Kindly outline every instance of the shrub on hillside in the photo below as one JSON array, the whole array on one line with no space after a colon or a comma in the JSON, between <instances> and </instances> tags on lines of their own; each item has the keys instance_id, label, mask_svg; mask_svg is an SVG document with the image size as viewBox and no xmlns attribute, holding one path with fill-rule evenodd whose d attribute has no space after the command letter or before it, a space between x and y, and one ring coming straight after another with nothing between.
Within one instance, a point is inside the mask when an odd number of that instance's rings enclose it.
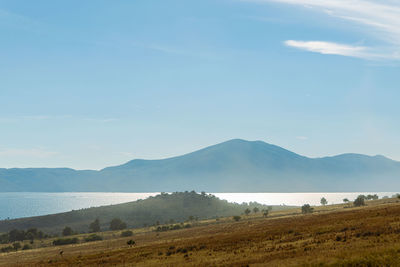
<instances>
[{"instance_id":1,"label":"shrub on hillside","mask_svg":"<svg viewBox=\"0 0 400 267\"><path fill-rule=\"evenodd\" d=\"M33 248L29 245L29 244L25 244L22 248L22 250L28 250Z\"/></svg>"},{"instance_id":2,"label":"shrub on hillside","mask_svg":"<svg viewBox=\"0 0 400 267\"><path fill-rule=\"evenodd\" d=\"M129 230L125 231L124 230L121 234L121 237L126 237L133 236L133 232Z\"/></svg>"},{"instance_id":3,"label":"shrub on hillside","mask_svg":"<svg viewBox=\"0 0 400 267\"><path fill-rule=\"evenodd\" d=\"M14 248L12 246L9 246L1 248L1 252L5 253L9 252L14 251Z\"/></svg>"},{"instance_id":4,"label":"shrub on hillside","mask_svg":"<svg viewBox=\"0 0 400 267\"><path fill-rule=\"evenodd\" d=\"M62 233L63 236L69 236L74 234L74 233L71 227L66 226L63 230Z\"/></svg>"},{"instance_id":5,"label":"shrub on hillside","mask_svg":"<svg viewBox=\"0 0 400 267\"><path fill-rule=\"evenodd\" d=\"M365 204L365 197L362 195L359 196L355 199L353 203L355 207L364 206Z\"/></svg>"},{"instance_id":6,"label":"shrub on hillside","mask_svg":"<svg viewBox=\"0 0 400 267\"><path fill-rule=\"evenodd\" d=\"M91 233L98 232L100 232L101 228L100 230L100 222L98 218L90 224L89 227Z\"/></svg>"},{"instance_id":7,"label":"shrub on hillside","mask_svg":"<svg viewBox=\"0 0 400 267\"><path fill-rule=\"evenodd\" d=\"M18 242L14 243L13 242L13 247L16 251L22 247L20 243Z\"/></svg>"},{"instance_id":8,"label":"shrub on hillside","mask_svg":"<svg viewBox=\"0 0 400 267\"><path fill-rule=\"evenodd\" d=\"M53 245L57 246L59 245L76 244L80 241L79 240L78 238L61 238L57 239L53 241Z\"/></svg>"},{"instance_id":9,"label":"shrub on hillside","mask_svg":"<svg viewBox=\"0 0 400 267\"><path fill-rule=\"evenodd\" d=\"M314 211L314 207L313 209L309 204L304 204L301 209L302 209L302 213L304 214L311 213Z\"/></svg>"},{"instance_id":10,"label":"shrub on hillside","mask_svg":"<svg viewBox=\"0 0 400 267\"><path fill-rule=\"evenodd\" d=\"M122 221L122 220L118 218L114 218L110 223L110 230L121 230L126 229L127 226L126 223Z\"/></svg>"},{"instance_id":11,"label":"shrub on hillside","mask_svg":"<svg viewBox=\"0 0 400 267\"><path fill-rule=\"evenodd\" d=\"M247 210L246 208L244 212L247 216L248 215L251 213L251 210L247 208Z\"/></svg>"},{"instance_id":12,"label":"shrub on hillside","mask_svg":"<svg viewBox=\"0 0 400 267\"><path fill-rule=\"evenodd\" d=\"M233 216L233 219L236 221L238 221L242 218L239 216Z\"/></svg>"},{"instance_id":13,"label":"shrub on hillside","mask_svg":"<svg viewBox=\"0 0 400 267\"><path fill-rule=\"evenodd\" d=\"M103 240L102 236L96 235L97 234L92 234L90 235L84 239L86 242L90 242Z\"/></svg>"}]
</instances>

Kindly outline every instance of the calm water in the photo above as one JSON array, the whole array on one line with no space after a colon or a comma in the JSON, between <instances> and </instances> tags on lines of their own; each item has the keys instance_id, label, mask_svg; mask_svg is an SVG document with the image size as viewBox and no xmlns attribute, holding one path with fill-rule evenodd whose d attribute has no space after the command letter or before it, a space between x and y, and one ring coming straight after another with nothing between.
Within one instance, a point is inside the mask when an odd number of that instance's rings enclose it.
<instances>
[{"instance_id":1,"label":"calm water","mask_svg":"<svg viewBox=\"0 0 400 267\"><path fill-rule=\"evenodd\" d=\"M0 193L0 219L26 217L43 215L99 206L123 203L140 199L144 199L150 196L156 195L159 193L30 193L19 193ZM302 205L306 203L313 205L319 205L320 199L324 196L330 204L341 203L344 198L348 198L350 200L354 200L359 194L377 194L380 198L384 196L392 196L396 192L356 192L354 193L212 193L219 198L238 203L255 201L263 204L272 205Z\"/></svg>"}]
</instances>

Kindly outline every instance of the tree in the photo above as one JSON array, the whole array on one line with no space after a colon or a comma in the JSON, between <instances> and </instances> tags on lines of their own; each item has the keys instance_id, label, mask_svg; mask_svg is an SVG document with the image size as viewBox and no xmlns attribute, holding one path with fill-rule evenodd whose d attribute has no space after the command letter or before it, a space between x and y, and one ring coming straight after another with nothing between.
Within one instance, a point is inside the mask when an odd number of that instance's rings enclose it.
<instances>
[{"instance_id":1,"label":"tree","mask_svg":"<svg viewBox=\"0 0 400 267\"><path fill-rule=\"evenodd\" d=\"M269 210L268 209L264 209L262 210L263 216L263 217L267 217L269 213Z\"/></svg>"},{"instance_id":2,"label":"tree","mask_svg":"<svg viewBox=\"0 0 400 267\"><path fill-rule=\"evenodd\" d=\"M74 234L74 233L71 227L66 226L63 230L62 233L63 236L69 236Z\"/></svg>"},{"instance_id":3,"label":"tree","mask_svg":"<svg viewBox=\"0 0 400 267\"><path fill-rule=\"evenodd\" d=\"M258 207L254 207L253 210L254 213L258 213L259 212L259 208Z\"/></svg>"},{"instance_id":4,"label":"tree","mask_svg":"<svg viewBox=\"0 0 400 267\"><path fill-rule=\"evenodd\" d=\"M236 221L238 221L242 218L239 216L233 216L233 219Z\"/></svg>"},{"instance_id":5,"label":"tree","mask_svg":"<svg viewBox=\"0 0 400 267\"><path fill-rule=\"evenodd\" d=\"M320 201L321 204L325 206L328 202L326 199L327 198L322 197Z\"/></svg>"},{"instance_id":6,"label":"tree","mask_svg":"<svg viewBox=\"0 0 400 267\"><path fill-rule=\"evenodd\" d=\"M13 242L13 247L16 251L22 247L20 243L18 242L14 243Z\"/></svg>"},{"instance_id":7,"label":"tree","mask_svg":"<svg viewBox=\"0 0 400 267\"><path fill-rule=\"evenodd\" d=\"M354 206L358 207L360 206L364 206L365 204L365 197L366 196L360 195L354 200Z\"/></svg>"},{"instance_id":8,"label":"tree","mask_svg":"<svg viewBox=\"0 0 400 267\"><path fill-rule=\"evenodd\" d=\"M251 212L252 211L248 208L243 212L247 215L249 215Z\"/></svg>"},{"instance_id":9,"label":"tree","mask_svg":"<svg viewBox=\"0 0 400 267\"><path fill-rule=\"evenodd\" d=\"M90 224L89 227L91 233L95 232L99 232L100 230L100 222L98 218Z\"/></svg>"},{"instance_id":10,"label":"tree","mask_svg":"<svg viewBox=\"0 0 400 267\"><path fill-rule=\"evenodd\" d=\"M314 208L313 208L308 204L304 204L301 209L302 209L302 213L304 214L311 213L313 212Z\"/></svg>"},{"instance_id":11,"label":"tree","mask_svg":"<svg viewBox=\"0 0 400 267\"><path fill-rule=\"evenodd\" d=\"M132 240L127 241L127 244L130 246L132 246L136 244L136 242L135 241L131 239Z\"/></svg>"},{"instance_id":12,"label":"tree","mask_svg":"<svg viewBox=\"0 0 400 267\"><path fill-rule=\"evenodd\" d=\"M349 201L349 199L348 198L344 198L343 201L344 203L348 203Z\"/></svg>"},{"instance_id":13,"label":"tree","mask_svg":"<svg viewBox=\"0 0 400 267\"><path fill-rule=\"evenodd\" d=\"M126 228L127 227L126 223L122 221L122 220L118 218L114 218L110 223L110 230L122 230Z\"/></svg>"}]
</instances>

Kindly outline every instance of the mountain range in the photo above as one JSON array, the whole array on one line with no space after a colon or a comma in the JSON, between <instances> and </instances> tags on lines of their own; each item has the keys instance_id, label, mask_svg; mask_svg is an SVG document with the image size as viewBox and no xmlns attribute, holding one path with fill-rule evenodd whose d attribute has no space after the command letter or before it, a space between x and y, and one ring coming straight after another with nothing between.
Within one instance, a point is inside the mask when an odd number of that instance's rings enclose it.
<instances>
[{"instance_id":1,"label":"mountain range","mask_svg":"<svg viewBox=\"0 0 400 267\"><path fill-rule=\"evenodd\" d=\"M380 191L395 192L400 185L400 163L382 156L370 156L358 154L344 154L332 157L310 158L294 153L283 148L260 141L249 141L238 139L234 139L187 154L181 156L157 160L135 159L122 165L110 167L98 171L92 170L77 170L66 168L24 168L0 169L0 192L170 192L190 190L213 192L356 192L376 192Z\"/></svg>"}]
</instances>

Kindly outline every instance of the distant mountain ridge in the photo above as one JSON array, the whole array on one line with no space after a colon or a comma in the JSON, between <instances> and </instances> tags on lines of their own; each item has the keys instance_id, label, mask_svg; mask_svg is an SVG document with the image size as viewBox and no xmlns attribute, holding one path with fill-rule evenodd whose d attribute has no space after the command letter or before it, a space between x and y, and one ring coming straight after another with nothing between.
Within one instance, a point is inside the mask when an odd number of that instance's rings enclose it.
<instances>
[{"instance_id":1,"label":"distant mountain ridge","mask_svg":"<svg viewBox=\"0 0 400 267\"><path fill-rule=\"evenodd\" d=\"M81 171L65 168L0 169L0 192L19 192L24 191L41 192L169 192L191 190L211 192L333 192L366 191L392 191L400 187L400 162L394 161L383 156L369 156L358 154L344 154L332 157L314 158L305 157L280 147L260 141L249 141L238 139L234 139L184 155L160 160L149 160L137 159L118 166L109 167L98 171L87 170Z\"/></svg>"}]
</instances>

